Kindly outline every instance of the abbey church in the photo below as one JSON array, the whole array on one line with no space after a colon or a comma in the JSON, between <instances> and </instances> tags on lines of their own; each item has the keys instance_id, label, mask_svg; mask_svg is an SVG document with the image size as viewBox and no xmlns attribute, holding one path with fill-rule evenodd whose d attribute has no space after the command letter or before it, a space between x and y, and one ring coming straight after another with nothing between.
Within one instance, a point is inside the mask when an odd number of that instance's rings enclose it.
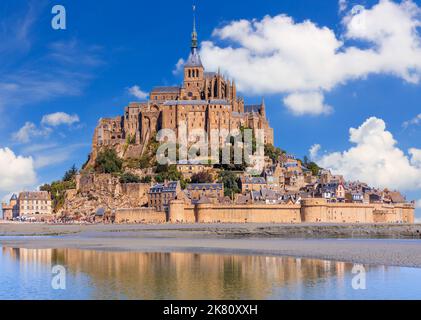
<instances>
[{"instance_id":1,"label":"abbey church","mask_svg":"<svg viewBox=\"0 0 421 320\"><path fill-rule=\"evenodd\" d=\"M131 141L128 157L142 155L149 140L154 137L155 133L162 129L173 129L178 136L180 124L186 125L187 134L196 129L202 129L209 134L213 130L226 130L230 132L235 132L241 128L260 129L264 131L264 144L274 144L273 130L267 120L264 100L260 105L245 105L243 98L237 96L237 92L235 82L225 78L220 72L206 72L198 51L198 38L194 19L190 54L184 66L184 80L181 86L152 88L148 101L130 103L125 109L125 115L110 119L101 119L95 131L93 142L93 151L91 157L91 162L95 158L98 151L103 147L113 147L117 149L127 141Z\"/></svg>"}]
</instances>

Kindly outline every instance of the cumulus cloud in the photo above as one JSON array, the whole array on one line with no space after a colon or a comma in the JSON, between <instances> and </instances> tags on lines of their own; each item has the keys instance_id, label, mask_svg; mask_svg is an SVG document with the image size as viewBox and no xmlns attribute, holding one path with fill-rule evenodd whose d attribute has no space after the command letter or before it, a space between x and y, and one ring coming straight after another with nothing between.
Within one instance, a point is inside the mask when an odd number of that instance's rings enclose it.
<instances>
[{"instance_id":1,"label":"cumulus cloud","mask_svg":"<svg viewBox=\"0 0 421 320\"><path fill-rule=\"evenodd\" d=\"M185 62L186 61L182 58L180 58L175 66L174 71L173 69L173 74L176 75L180 74L182 72Z\"/></svg>"},{"instance_id":2,"label":"cumulus cloud","mask_svg":"<svg viewBox=\"0 0 421 320\"><path fill-rule=\"evenodd\" d=\"M14 140L21 143L26 143L30 142L31 139L35 137L44 137L48 136L51 132L52 130L49 128L38 128L34 123L30 122L26 122L25 125L12 135L13 140Z\"/></svg>"},{"instance_id":3,"label":"cumulus cloud","mask_svg":"<svg viewBox=\"0 0 421 320\"><path fill-rule=\"evenodd\" d=\"M410 156L411 154L411 162L413 165L421 167L421 150L419 149L411 148L409 151Z\"/></svg>"},{"instance_id":4,"label":"cumulus cloud","mask_svg":"<svg viewBox=\"0 0 421 320\"><path fill-rule=\"evenodd\" d=\"M421 26L420 9L414 2L409 0L398 3L388 0L383 0L370 8L353 10L344 16L342 22L345 31L337 36L333 30L310 21L297 22L287 15L267 16L260 20L246 20L234 21L221 28L214 30L215 41L206 41L202 43L201 55L206 67L215 70L219 67L229 76L237 80L238 90L252 94L294 94L304 92L317 92L324 93L350 80L363 79L372 74L385 74L395 76L411 83L418 83L421 75L421 39L416 29ZM310 108L301 113L315 114L315 108ZM355 43L364 43L364 46L351 45L349 39ZM218 44L219 39L229 44L224 46ZM318 108L319 113L326 113L326 108Z\"/></svg>"},{"instance_id":5,"label":"cumulus cloud","mask_svg":"<svg viewBox=\"0 0 421 320\"><path fill-rule=\"evenodd\" d=\"M16 141L22 143L26 143L30 142L33 138L44 137L48 137L51 133L53 131L52 127L57 127L61 125L65 124L69 126L80 121L79 116L75 114L71 115L63 112L55 112L57 113L48 114L43 116L39 128L34 122L28 122L16 132L12 134L12 138Z\"/></svg>"},{"instance_id":6,"label":"cumulus cloud","mask_svg":"<svg viewBox=\"0 0 421 320\"><path fill-rule=\"evenodd\" d=\"M129 93L133 96L137 98L142 100L147 98L148 97L148 93L144 91L141 90L139 86L135 85L128 89Z\"/></svg>"},{"instance_id":7,"label":"cumulus cloud","mask_svg":"<svg viewBox=\"0 0 421 320\"><path fill-rule=\"evenodd\" d=\"M324 97L322 93L318 92L310 92L308 93L292 93L285 97L283 101L286 107L294 114L298 116L306 114L315 115L324 114L328 114L332 112L332 107L324 103Z\"/></svg>"},{"instance_id":8,"label":"cumulus cloud","mask_svg":"<svg viewBox=\"0 0 421 320\"><path fill-rule=\"evenodd\" d=\"M375 117L367 119L359 128L350 128L350 142L356 145L347 150L342 152L334 152L320 156L316 156L314 160L322 167L330 169L335 173L342 174L349 180L357 180L366 182L374 186L394 189L411 190L415 190L421 188L421 150L413 148L409 150L409 155L406 155L402 150L397 147L397 142L389 131L386 130L386 125L384 121Z\"/></svg>"},{"instance_id":9,"label":"cumulus cloud","mask_svg":"<svg viewBox=\"0 0 421 320\"><path fill-rule=\"evenodd\" d=\"M312 146L309 151L310 156L310 160L311 158L312 160L317 158L318 156L318 154L321 148L321 145L320 144L316 144Z\"/></svg>"},{"instance_id":10,"label":"cumulus cloud","mask_svg":"<svg viewBox=\"0 0 421 320\"><path fill-rule=\"evenodd\" d=\"M70 125L71 125L80 121L79 116L76 114L70 115L66 113L62 112L55 112L57 113L47 114L49 115L44 115L41 122L42 125L47 125L55 127L63 124Z\"/></svg>"},{"instance_id":11,"label":"cumulus cloud","mask_svg":"<svg viewBox=\"0 0 421 320\"><path fill-rule=\"evenodd\" d=\"M0 192L7 193L13 192L17 190L20 190L26 187L30 187L36 183L36 173L35 173L33 160L31 157L27 157L17 156L11 149L7 148L0 148Z\"/></svg>"}]
</instances>

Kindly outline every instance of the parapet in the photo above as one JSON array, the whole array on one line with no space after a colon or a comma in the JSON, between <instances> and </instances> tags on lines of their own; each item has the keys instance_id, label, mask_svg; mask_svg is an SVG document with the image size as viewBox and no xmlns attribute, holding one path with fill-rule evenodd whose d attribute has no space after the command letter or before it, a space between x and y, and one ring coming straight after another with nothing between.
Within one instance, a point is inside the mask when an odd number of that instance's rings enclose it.
<instances>
[{"instance_id":1,"label":"parapet","mask_svg":"<svg viewBox=\"0 0 421 320\"><path fill-rule=\"evenodd\" d=\"M301 204L303 207L308 206L324 206L328 205L328 203L326 199L320 198L307 198L309 199L305 199L301 200Z\"/></svg>"}]
</instances>

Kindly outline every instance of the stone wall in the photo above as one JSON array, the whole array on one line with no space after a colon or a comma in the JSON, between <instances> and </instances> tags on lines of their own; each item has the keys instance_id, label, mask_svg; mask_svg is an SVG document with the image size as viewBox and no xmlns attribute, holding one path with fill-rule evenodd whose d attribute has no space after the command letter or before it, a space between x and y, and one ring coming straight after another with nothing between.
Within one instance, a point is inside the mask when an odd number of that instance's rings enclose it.
<instances>
[{"instance_id":1,"label":"stone wall","mask_svg":"<svg viewBox=\"0 0 421 320\"><path fill-rule=\"evenodd\" d=\"M314 223L320 222L331 223L374 223L373 213L375 206L371 204L343 203L329 203L324 199L306 199L302 201L301 218L303 222Z\"/></svg>"},{"instance_id":2,"label":"stone wall","mask_svg":"<svg viewBox=\"0 0 421 320\"><path fill-rule=\"evenodd\" d=\"M249 222L258 223L301 223L300 212L300 205L267 205L263 204L241 205L223 205L201 204L196 207L196 221L200 223L226 222L237 223L245 223Z\"/></svg>"},{"instance_id":3,"label":"stone wall","mask_svg":"<svg viewBox=\"0 0 421 320\"><path fill-rule=\"evenodd\" d=\"M170 203L169 217L169 221L173 223L181 222L186 223L216 223L220 222L241 223L251 222L260 223L300 223L300 205L221 205L213 204L185 205L183 201L179 200L175 200Z\"/></svg>"},{"instance_id":4,"label":"stone wall","mask_svg":"<svg viewBox=\"0 0 421 320\"><path fill-rule=\"evenodd\" d=\"M116 210L115 215L115 222L118 223L164 223L168 220L165 212L159 212L154 209L146 208L135 208L133 209L120 209Z\"/></svg>"},{"instance_id":5,"label":"stone wall","mask_svg":"<svg viewBox=\"0 0 421 320\"><path fill-rule=\"evenodd\" d=\"M410 204L391 205L373 204L343 203L329 203L323 199L305 199L301 204L295 205L270 205L262 204L240 205L205 204L191 205L187 205L181 200L174 200L170 202L168 221L174 223L268 223L414 223L414 206Z\"/></svg>"}]
</instances>

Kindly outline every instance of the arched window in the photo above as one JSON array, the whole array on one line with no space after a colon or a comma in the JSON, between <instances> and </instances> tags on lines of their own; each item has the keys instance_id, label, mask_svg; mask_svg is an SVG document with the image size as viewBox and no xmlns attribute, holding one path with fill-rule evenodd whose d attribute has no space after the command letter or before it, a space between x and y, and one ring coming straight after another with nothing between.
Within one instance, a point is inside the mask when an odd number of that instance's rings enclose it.
<instances>
[{"instance_id":1,"label":"arched window","mask_svg":"<svg viewBox=\"0 0 421 320\"><path fill-rule=\"evenodd\" d=\"M191 78L192 76L191 71L193 70L188 70L188 77Z\"/></svg>"}]
</instances>

